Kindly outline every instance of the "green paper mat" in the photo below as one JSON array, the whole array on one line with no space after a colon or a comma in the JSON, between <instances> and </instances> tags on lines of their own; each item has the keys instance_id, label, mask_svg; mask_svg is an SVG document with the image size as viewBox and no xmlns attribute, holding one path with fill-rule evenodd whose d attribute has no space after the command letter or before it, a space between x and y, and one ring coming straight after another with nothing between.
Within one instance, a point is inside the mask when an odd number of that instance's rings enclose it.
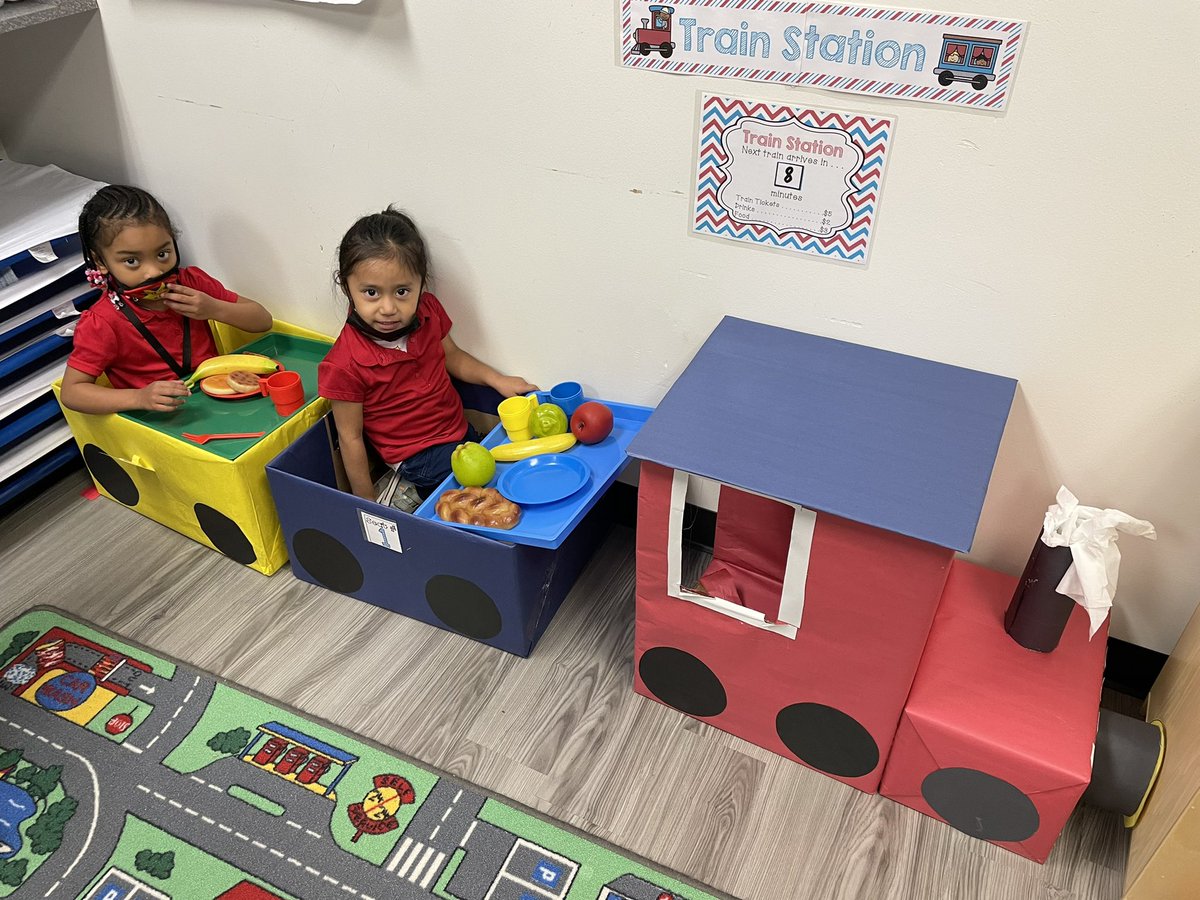
<instances>
[{"instance_id":1,"label":"green paper mat","mask_svg":"<svg viewBox=\"0 0 1200 900\"><path fill-rule=\"evenodd\" d=\"M50 609L37 607L0 630L0 896L88 900L268 900L435 898L465 900L714 900L721 895L692 886L625 852L346 732Z\"/></svg>"},{"instance_id":2,"label":"green paper mat","mask_svg":"<svg viewBox=\"0 0 1200 900\"><path fill-rule=\"evenodd\" d=\"M141 423L158 432L182 439L182 434L271 432L290 418L278 415L270 398L265 396L233 400L218 399L205 394L197 385L182 408L170 413L139 411L120 413L124 417ZM296 414L317 397L317 367L330 349L330 344L312 339L272 332L235 351L259 353L280 362L285 369L299 372L304 389L304 405L291 415ZM232 460L254 445L258 439L221 439L198 446L218 456Z\"/></svg>"}]
</instances>

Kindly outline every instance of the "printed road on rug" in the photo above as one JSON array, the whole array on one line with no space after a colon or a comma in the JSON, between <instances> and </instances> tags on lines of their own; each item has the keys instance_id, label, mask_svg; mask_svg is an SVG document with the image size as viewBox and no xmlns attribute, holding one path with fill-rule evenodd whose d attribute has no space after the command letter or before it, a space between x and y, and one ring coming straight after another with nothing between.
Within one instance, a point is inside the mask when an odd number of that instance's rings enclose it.
<instances>
[{"instance_id":1,"label":"printed road on rug","mask_svg":"<svg viewBox=\"0 0 1200 900\"><path fill-rule=\"evenodd\" d=\"M658 871L652 865L358 738L50 609L38 607L0 629L0 897L94 900L349 900L385 900L435 897L444 900L716 900L717 896Z\"/></svg>"}]
</instances>

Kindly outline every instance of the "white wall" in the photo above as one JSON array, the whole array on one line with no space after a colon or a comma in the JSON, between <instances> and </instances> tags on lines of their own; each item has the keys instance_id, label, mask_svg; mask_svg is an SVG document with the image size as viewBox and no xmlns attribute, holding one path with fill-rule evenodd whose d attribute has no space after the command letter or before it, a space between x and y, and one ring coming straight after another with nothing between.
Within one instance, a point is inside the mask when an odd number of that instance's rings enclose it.
<instances>
[{"instance_id":1,"label":"white wall","mask_svg":"<svg viewBox=\"0 0 1200 900\"><path fill-rule=\"evenodd\" d=\"M101 12L0 36L0 139L23 162L57 163L102 180L132 179L164 198L182 230L185 255L286 319L333 331L341 315L330 286L333 248L354 217L396 201L426 230L459 342L495 364L544 384L575 377L596 395L654 405L724 313L1008 375L1021 382L971 557L1019 573L1060 482L1087 504L1120 508L1158 525L1157 543L1126 538L1113 635L1169 652L1200 597L1200 428L1200 376L1193 57L1177 41L1200 30L1195 0L1163 0L1146 24L1084 2L947 3L935 9L1029 19L1030 28L1009 108L993 114L815 91L626 71L615 65L613 8L609 2L451 4L428 0L337 7L268 0L101 0ZM870 265L864 270L689 237L696 96L702 90L898 117Z\"/></svg>"}]
</instances>

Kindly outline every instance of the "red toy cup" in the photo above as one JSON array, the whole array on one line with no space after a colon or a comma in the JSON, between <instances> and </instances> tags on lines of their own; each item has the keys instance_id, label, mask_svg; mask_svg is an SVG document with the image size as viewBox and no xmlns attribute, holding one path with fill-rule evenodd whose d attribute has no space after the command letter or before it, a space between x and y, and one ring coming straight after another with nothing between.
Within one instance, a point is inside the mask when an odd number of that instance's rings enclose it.
<instances>
[{"instance_id":1,"label":"red toy cup","mask_svg":"<svg viewBox=\"0 0 1200 900\"><path fill-rule=\"evenodd\" d=\"M260 380L260 390L264 396L270 396L275 406L277 413L282 416L289 416L304 404L304 391L300 374L294 371L280 371Z\"/></svg>"}]
</instances>

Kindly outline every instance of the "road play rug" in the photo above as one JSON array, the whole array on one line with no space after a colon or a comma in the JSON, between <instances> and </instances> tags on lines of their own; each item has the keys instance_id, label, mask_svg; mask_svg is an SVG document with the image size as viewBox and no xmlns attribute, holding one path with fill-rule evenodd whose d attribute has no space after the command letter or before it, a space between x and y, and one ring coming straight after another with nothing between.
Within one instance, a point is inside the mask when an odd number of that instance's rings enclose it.
<instances>
[{"instance_id":1,"label":"road play rug","mask_svg":"<svg viewBox=\"0 0 1200 900\"><path fill-rule=\"evenodd\" d=\"M384 900L437 897L448 900L713 900L716 896L662 873L640 860L372 744L47 608L39 607L0 629L0 897L94 900L319 900Z\"/></svg>"}]
</instances>

